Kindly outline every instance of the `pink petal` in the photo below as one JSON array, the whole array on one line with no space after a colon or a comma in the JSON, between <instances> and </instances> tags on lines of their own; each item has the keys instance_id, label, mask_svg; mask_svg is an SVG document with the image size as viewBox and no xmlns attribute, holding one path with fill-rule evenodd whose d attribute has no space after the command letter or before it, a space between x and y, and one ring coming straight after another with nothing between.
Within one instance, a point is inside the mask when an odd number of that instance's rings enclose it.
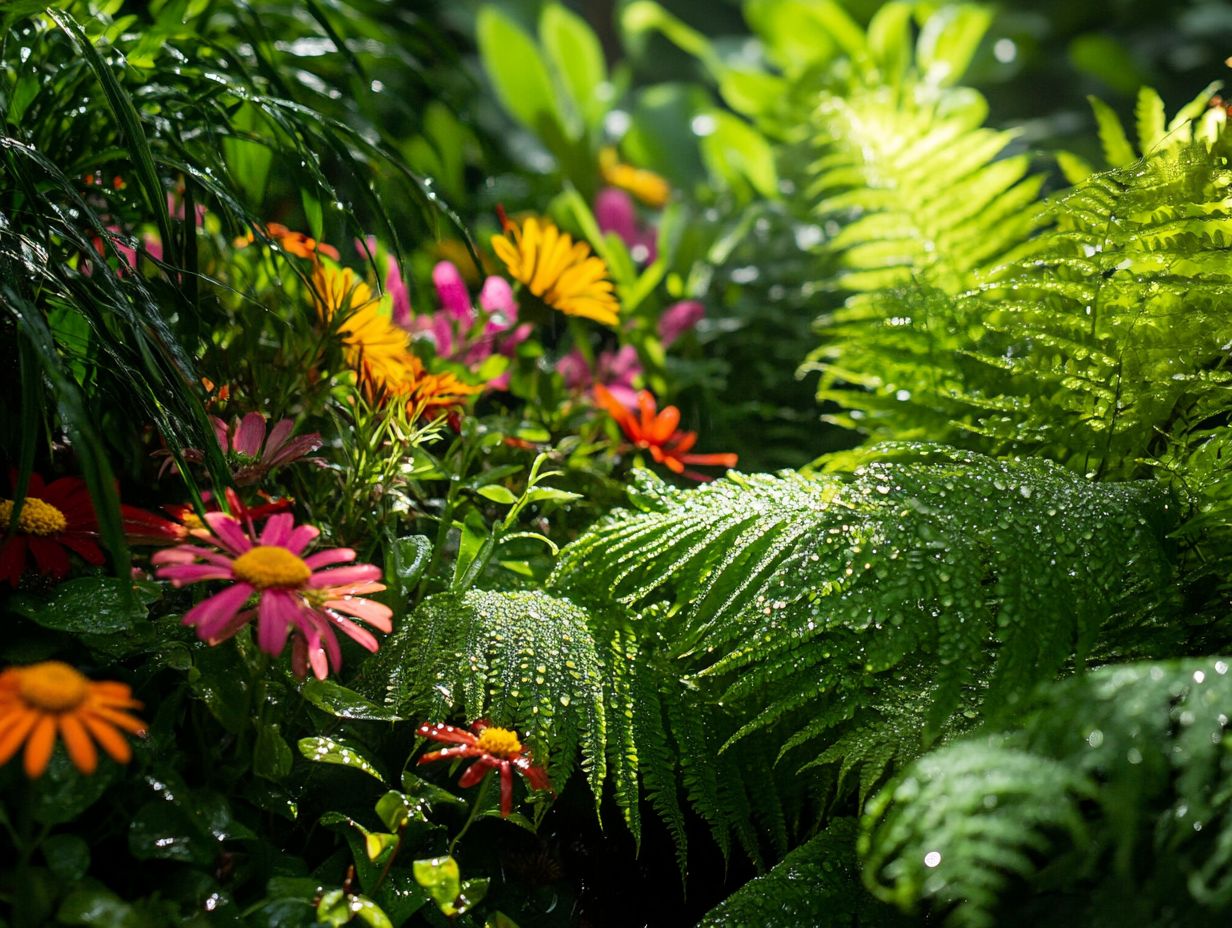
<instances>
[{"instance_id":1,"label":"pink petal","mask_svg":"<svg viewBox=\"0 0 1232 928\"><path fill-rule=\"evenodd\" d=\"M607 371L611 381L631 385L634 378L642 374L643 370L636 349L631 345L626 345L614 353L606 353L607 365Z\"/></svg>"},{"instance_id":2,"label":"pink petal","mask_svg":"<svg viewBox=\"0 0 1232 928\"><path fill-rule=\"evenodd\" d=\"M388 633L392 631L392 609L385 605L372 600L361 598L349 598L326 601L325 606L357 617L373 627L383 632Z\"/></svg>"},{"instance_id":3,"label":"pink petal","mask_svg":"<svg viewBox=\"0 0 1232 928\"><path fill-rule=\"evenodd\" d=\"M481 308L501 321L501 330L509 328L516 322L518 315L518 310L511 286L504 278L496 276L490 276L486 278L480 293L479 300Z\"/></svg>"},{"instance_id":4,"label":"pink petal","mask_svg":"<svg viewBox=\"0 0 1232 928\"><path fill-rule=\"evenodd\" d=\"M203 640L209 641L214 638L217 631L227 624L253 592L253 587L245 583L237 583L194 606L183 618L183 624L197 627L198 636Z\"/></svg>"},{"instance_id":5,"label":"pink petal","mask_svg":"<svg viewBox=\"0 0 1232 928\"><path fill-rule=\"evenodd\" d=\"M221 449L225 453L231 450L228 425L220 418L216 416L210 416L209 418L214 430L216 438Z\"/></svg>"},{"instance_id":6,"label":"pink petal","mask_svg":"<svg viewBox=\"0 0 1232 928\"><path fill-rule=\"evenodd\" d=\"M204 519L206 523L215 534L220 546L236 556L242 555L253 547L252 541L244 531L240 522L232 516L219 512L205 513Z\"/></svg>"},{"instance_id":7,"label":"pink petal","mask_svg":"<svg viewBox=\"0 0 1232 928\"><path fill-rule=\"evenodd\" d=\"M266 420L262 414L254 411L245 415L233 437L232 450L255 458L259 456L266 432Z\"/></svg>"},{"instance_id":8,"label":"pink petal","mask_svg":"<svg viewBox=\"0 0 1232 928\"><path fill-rule=\"evenodd\" d=\"M603 233L614 232L631 250L638 242L638 234L634 204L630 196L623 191L615 188L602 188L596 197L594 214L600 229Z\"/></svg>"},{"instance_id":9,"label":"pink petal","mask_svg":"<svg viewBox=\"0 0 1232 928\"><path fill-rule=\"evenodd\" d=\"M322 443L321 436L317 433L309 433L285 443L281 449L269 455L265 462L267 468L273 468L300 458L320 447Z\"/></svg>"},{"instance_id":10,"label":"pink petal","mask_svg":"<svg viewBox=\"0 0 1232 928\"><path fill-rule=\"evenodd\" d=\"M557 372L561 374L567 387L572 390L580 390L591 384L591 371L580 351L575 349L557 361L556 368Z\"/></svg>"},{"instance_id":11,"label":"pink petal","mask_svg":"<svg viewBox=\"0 0 1232 928\"><path fill-rule=\"evenodd\" d=\"M202 564L176 564L159 567L156 571L156 576L160 579L170 581L173 586L179 587L186 584L207 580L220 579L235 579L230 567Z\"/></svg>"},{"instance_id":12,"label":"pink petal","mask_svg":"<svg viewBox=\"0 0 1232 928\"><path fill-rule=\"evenodd\" d=\"M261 593L258 608L258 645L262 651L274 656L280 654L284 647L290 623L298 610L298 606L291 594L280 590L266 590Z\"/></svg>"},{"instance_id":13,"label":"pink petal","mask_svg":"<svg viewBox=\"0 0 1232 928\"><path fill-rule=\"evenodd\" d=\"M700 302L692 300L676 302L664 311L659 321L658 328L660 339L665 347L671 344L687 331L695 327L705 314L705 308Z\"/></svg>"},{"instance_id":14,"label":"pink petal","mask_svg":"<svg viewBox=\"0 0 1232 928\"><path fill-rule=\"evenodd\" d=\"M394 257L390 254L387 258L387 272L385 282L385 287L392 297L391 319L395 325L405 328L410 327L412 320L412 308L407 287Z\"/></svg>"},{"instance_id":15,"label":"pink petal","mask_svg":"<svg viewBox=\"0 0 1232 928\"><path fill-rule=\"evenodd\" d=\"M473 320L475 315L465 283L455 265L448 261L441 261L433 268L433 279L442 307L455 318L468 324Z\"/></svg>"},{"instance_id":16,"label":"pink petal","mask_svg":"<svg viewBox=\"0 0 1232 928\"><path fill-rule=\"evenodd\" d=\"M291 535L294 524L294 517L289 513L279 513L272 516L267 520L260 536L259 543L264 546L273 546L284 547Z\"/></svg>"},{"instance_id":17,"label":"pink petal","mask_svg":"<svg viewBox=\"0 0 1232 928\"><path fill-rule=\"evenodd\" d=\"M358 564L353 566L332 569L314 573L309 580L308 585L312 588L327 588L375 580L383 576L381 569L372 564Z\"/></svg>"},{"instance_id":18,"label":"pink petal","mask_svg":"<svg viewBox=\"0 0 1232 928\"><path fill-rule=\"evenodd\" d=\"M298 556L319 536L320 532L316 527L309 525L302 525L295 528L290 534L284 545L290 552Z\"/></svg>"},{"instance_id":19,"label":"pink petal","mask_svg":"<svg viewBox=\"0 0 1232 928\"><path fill-rule=\"evenodd\" d=\"M355 559L357 553L351 548L334 548L332 549L325 549L308 556L304 560L308 567L313 570L333 564L344 563Z\"/></svg>"},{"instance_id":20,"label":"pink petal","mask_svg":"<svg viewBox=\"0 0 1232 928\"><path fill-rule=\"evenodd\" d=\"M342 616L334 613L329 613L329 617L332 624L370 652L376 652L380 646L375 636L361 626Z\"/></svg>"},{"instance_id":21,"label":"pink petal","mask_svg":"<svg viewBox=\"0 0 1232 928\"><path fill-rule=\"evenodd\" d=\"M287 418L278 421L270 431L266 440L262 460L266 461L279 452L294 430L294 420Z\"/></svg>"}]
</instances>

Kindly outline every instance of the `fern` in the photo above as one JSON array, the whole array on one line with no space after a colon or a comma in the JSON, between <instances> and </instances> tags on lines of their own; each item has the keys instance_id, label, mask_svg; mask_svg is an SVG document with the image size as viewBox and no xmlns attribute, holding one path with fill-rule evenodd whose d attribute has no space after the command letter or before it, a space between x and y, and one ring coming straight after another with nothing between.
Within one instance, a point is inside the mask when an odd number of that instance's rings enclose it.
<instances>
[{"instance_id":1,"label":"fern","mask_svg":"<svg viewBox=\"0 0 1232 928\"><path fill-rule=\"evenodd\" d=\"M867 885L880 896L907 908L924 901L947 913L946 923L961 927L1020 922L1013 917L1023 890L1036 897L1020 923L1061 920L1075 924L1111 923L1105 916L1113 914L1120 924L1146 925L1186 923L1215 925L1232 907L1232 766L1228 762L1227 708L1232 702L1228 660L1206 659L1170 663L1111 666L1045 688L1012 731L958 741L916 762L870 804L861 842ZM1098 913L1111 899L1118 899L1112 912Z\"/></svg>"},{"instance_id":2,"label":"fern","mask_svg":"<svg viewBox=\"0 0 1232 928\"><path fill-rule=\"evenodd\" d=\"M609 723L602 661L584 611L568 601L540 593L470 591L460 596L443 594L425 599L364 666L360 687L372 697L380 699L402 716L437 721L460 715L468 721L483 718L518 730L527 737L557 785L563 785L572 771L580 748L582 766L597 796L606 774ZM620 732L613 740L627 743L629 720L624 714L613 720Z\"/></svg>"},{"instance_id":3,"label":"fern","mask_svg":"<svg viewBox=\"0 0 1232 928\"><path fill-rule=\"evenodd\" d=\"M675 491L643 474L634 497L639 509L615 513L564 550L552 582L556 589L607 589L633 610L660 602L663 618L642 633L660 636L677 669L743 722L728 737L725 749L755 734L777 733L784 751L821 751L848 733L852 754L845 767L862 766L865 789L890 760L917 752L958 707L984 698L994 707L1008 706L1025 687L1054 675L1075 654L1079 660L1105 628L1135 624L1168 600L1172 570L1159 533L1167 519L1168 501L1149 485L1095 485L1045 465L1000 463L975 455L924 446L882 448L900 459L869 464L848 477L733 476L696 490ZM935 682L903 702L897 697L935 668ZM879 734L893 704L903 723ZM886 738L883 746L859 743L864 738ZM843 765L836 749L825 757Z\"/></svg>"},{"instance_id":4,"label":"fern","mask_svg":"<svg viewBox=\"0 0 1232 928\"><path fill-rule=\"evenodd\" d=\"M842 928L890 926L906 923L893 910L878 903L860 885L855 850L857 827L854 819L839 818L831 821L825 830L786 856L772 871L751 881L706 915L698 928L747 928L754 925L764 928Z\"/></svg>"}]
</instances>

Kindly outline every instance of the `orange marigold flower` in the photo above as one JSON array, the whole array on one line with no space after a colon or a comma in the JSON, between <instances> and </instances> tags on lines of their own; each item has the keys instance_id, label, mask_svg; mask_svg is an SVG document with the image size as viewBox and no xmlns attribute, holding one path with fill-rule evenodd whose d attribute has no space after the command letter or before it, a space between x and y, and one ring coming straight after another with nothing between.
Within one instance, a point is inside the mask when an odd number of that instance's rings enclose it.
<instances>
[{"instance_id":1,"label":"orange marigold flower","mask_svg":"<svg viewBox=\"0 0 1232 928\"><path fill-rule=\"evenodd\" d=\"M511 275L547 305L567 315L583 317L615 328L619 321L619 307L605 261L591 253L590 246L585 242L576 242L547 219L530 217L521 225L502 216L505 234L492 236L492 247Z\"/></svg>"},{"instance_id":2,"label":"orange marigold flower","mask_svg":"<svg viewBox=\"0 0 1232 928\"><path fill-rule=\"evenodd\" d=\"M658 209L666 204L670 196L671 188L667 181L661 176L653 172L621 163L615 148L607 147L600 152L600 173L605 183L626 191L648 206Z\"/></svg>"},{"instance_id":3,"label":"orange marigold flower","mask_svg":"<svg viewBox=\"0 0 1232 928\"><path fill-rule=\"evenodd\" d=\"M127 712L143 705L132 698L129 685L116 682L92 682L68 664L55 660L24 666L11 667L0 673L0 764L7 763L24 743L24 770L30 778L42 776L50 759L58 732L63 739L71 761L84 774L92 774L97 766L96 741L116 762L125 763L131 758L130 746L117 729L144 735L145 724Z\"/></svg>"},{"instance_id":4,"label":"orange marigold flower","mask_svg":"<svg viewBox=\"0 0 1232 928\"><path fill-rule=\"evenodd\" d=\"M508 817L512 810L512 770L516 768L535 790L553 791L545 769L534 763L527 749L521 744L516 731L489 725L486 721L478 720L472 724L470 732L451 725L437 723L420 725L416 734L436 741L456 745L422 755L417 764L460 758L477 758L457 782L463 789L481 782L491 770L499 770L501 778L501 817Z\"/></svg>"},{"instance_id":5,"label":"orange marigold flower","mask_svg":"<svg viewBox=\"0 0 1232 928\"><path fill-rule=\"evenodd\" d=\"M324 255L335 260L340 259L340 254L334 246L316 240L304 233L292 230L280 223L272 222L265 225L262 231L265 237L276 241L284 251L301 258L316 260L318 255ZM257 237L251 229L246 235L236 239L234 245L241 248L253 243Z\"/></svg>"},{"instance_id":6,"label":"orange marigold flower","mask_svg":"<svg viewBox=\"0 0 1232 928\"><path fill-rule=\"evenodd\" d=\"M713 478L685 469L688 464L721 466L729 469L737 465L738 455L731 453L689 454L697 439L696 432L679 430L680 412L676 406L667 406L659 413L654 397L649 391L640 390L637 397L638 411L637 417L603 385L595 385L594 392L599 403L617 423L625 435L636 447L649 452L655 461L664 465L673 472L701 481L707 481Z\"/></svg>"}]
</instances>

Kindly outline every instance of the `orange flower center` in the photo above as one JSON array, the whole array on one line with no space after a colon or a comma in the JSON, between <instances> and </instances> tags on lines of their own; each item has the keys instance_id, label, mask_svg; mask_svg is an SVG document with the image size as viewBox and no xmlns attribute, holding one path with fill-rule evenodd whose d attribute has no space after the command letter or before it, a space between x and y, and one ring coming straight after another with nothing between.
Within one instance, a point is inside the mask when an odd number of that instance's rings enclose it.
<instances>
[{"instance_id":1,"label":"orange flower center","mask_svg":"<svg viewBox=\"0 0 1232 928\"><path fill-rule=\"evenodd\" d=\"M286 589L302 587L310 578L311 570L303 560L282 546L257 546L232 561L232 569L236 578L259 589Z\"/></svg>"},{"instance_id":2,"label":"orange flower center","mask_svg":"<svg viewBox=\"0 0 1232 928\"><path fill-rule=\"evenodd\" d=\"M21 698L30 706L43 712L56 713L66 712L76 708L86 699L89 691L89 681L71 666L59 661L47 661L18 669L18 690Z\"/></svg>"},{"instance_id":3,"label":"orange flower center","mask_svg":"<svg viewBox=\"0 0 1232 928\"><path fill-rule=\"evenodd\" d=\"M19 533L42 536L53 535L64 531L68 526L67 519L59 509L43 500L27 497L21 509L16 528ZM13 500L0 500L0 532L6 530L15 506Z\"/></svg>"},{"instance_id":4,"label":"orange flower center","mask_svg":"<svg viewBox=\"0 0 1232 928\"><path fill-rule=\"evenodd\" d=\"M519 740L516 731L497 727L490 727L484 729L477 738L477 747L494 756L504 759L511 759L520 755L522 751L522 745Z\"/></svg>"}]
</instances>

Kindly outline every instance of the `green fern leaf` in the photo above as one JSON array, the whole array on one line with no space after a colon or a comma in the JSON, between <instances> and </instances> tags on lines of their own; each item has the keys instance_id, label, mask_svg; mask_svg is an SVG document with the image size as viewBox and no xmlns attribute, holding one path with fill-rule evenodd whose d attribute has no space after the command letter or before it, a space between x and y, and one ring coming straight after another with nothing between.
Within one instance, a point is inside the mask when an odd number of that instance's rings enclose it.
<instances>
[{"instance_id":1,"label":"green fern leaf","mask_svg":"<svg viewBox=\"0 0 1232 928\"><path fill-rule=\"evenodd\" d=\"M603 683L607 673L588 624L588 614L571 602L536 592L504 592L470 591L460 596L446 594L430 597L411 613L364 668L358 688L405 717L437 722L459 715L468 721L485 718L523 733L560 789L571 773L580 747L582 766L597 798L606 774L608 742L607 696ZM615 742L628 744L628 718L623 713L615 721Z\"/></svg>"},{"instance_id":2,"label":"green fern leaf","mask_svg":"<svg viewBox=\"0 0 1232 928\"><path fill-rule=\"evenodd\" d=\"M946 914L946 924L962 926L1000 925L1026 892L1031 892L1033 924L1075 912L1076 924L1111 924L1098 908L1115 899L1117 923L1130 925L1217 924L1232 911L1232 771L1227 709L1232 703L1232 676L1228 659L1211 659L1109 666L1044 688L1007 731L962 739L918 760L869 804L861 844L866 884L879 896L909 909L924 901Z\"/></svg>"}]
</instances>

